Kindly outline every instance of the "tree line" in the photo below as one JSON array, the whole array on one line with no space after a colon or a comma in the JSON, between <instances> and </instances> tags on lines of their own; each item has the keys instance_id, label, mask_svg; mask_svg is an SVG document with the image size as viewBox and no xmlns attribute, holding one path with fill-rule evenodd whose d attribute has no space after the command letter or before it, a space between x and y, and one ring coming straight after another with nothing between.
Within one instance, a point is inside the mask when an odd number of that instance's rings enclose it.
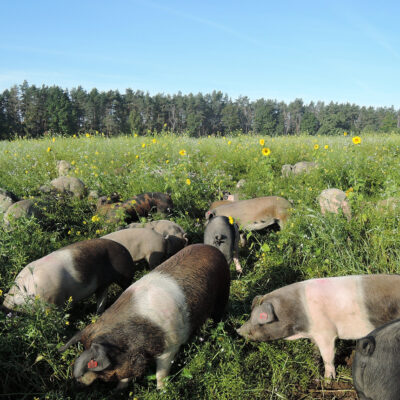
<instances>
[{"instance_id":1,"label":"tree line","mask_svg":"<svg viewBox=\"0 0 400 400\"><path fill-rule=\"evenodd\" d=\"M395 131L400 133L400 110L396 110L392 107L366 107L353 104L326 103L319 101L305 104L302 99L296 99L288 104L269 99L259 99L252 102L246 95L233 100L218 90L208 94L185 94L180 93L172 95L158 94L154 95L138 90L127 89L123 95L117 89L104 92L94 89L87 91L80 86L69 90L54 86L41 86L29 85L25 80L22 85L14 86L0 94L0 139L11 139L17 136L35 138L47 134L57 134L68 135L98 131L110 136L135 133L142 135L150 132L171 131L177 133L184 133L197 137L213 134L243 133L254 132L266 135L293 135L302 133L328 135L349 131L359 133L364 131L385 132Z\"/></svg>"}]
</instances>

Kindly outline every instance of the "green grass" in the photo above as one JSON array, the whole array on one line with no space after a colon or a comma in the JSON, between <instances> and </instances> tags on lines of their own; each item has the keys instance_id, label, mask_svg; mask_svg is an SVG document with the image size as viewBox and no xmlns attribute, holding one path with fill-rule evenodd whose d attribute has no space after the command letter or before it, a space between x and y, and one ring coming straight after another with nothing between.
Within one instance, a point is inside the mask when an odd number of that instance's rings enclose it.
<instances>
[{"instance_id":1,"label":"green grass","mask_svg":"<svg viewBox=\"0 0 400 400\"><path fill-rule=\"evenodd\" d=\"M400 137L393 135L363 135L361 144L354 145L350 137L265 137L265 147L272 149L269 156L262 155L258 136L194 138L161 135L148 137L122 137L110 139L101 136L31 140L0 142L0 187L11 191L20 197L39 197L38 187L56 177L56 161L63 159L74 163L73 175L83 180L89 189L95 189L101 194L120 193L123 199L148 191L170 192L176 208L171 218L188 232L190 243L202 242L204 214L209 204L225 190L236 192L235 185L241 178L247 181L238 192L241 199L265 195L280 195L292 201L294 210L286 227L282 232L252 233L248 247L239 251L244 273L239 278L231 265L232 284L228 312L223 322L217 325L209 322L183 347L174 363L167 386L161 393L156 390L154 366L123 394L112 394L112 398L167 399L313 399L308 389L316 387L314 381L321 378L322 364L312 344L306 340L259 343L245 342L234 330L248 318L252 297L297 281L316 277L366 273L397 273L400 259L399 213L378 212L374 206L377 201L392 196L400 196L400 168ZM74 346L61 356L56 347L92 320L95 309L94 299L90 299L78 307L61 311L51 308L43 312L38 301L33 315L10 318L0 313L0 398L33 399L109 399L113 384L97 383L86 389L77 389L72 378L72 363L83 347ZM94 205L88 200L42 198L38 203L43 208L44 220L21 220L14 222L11 231L0 227L0 288L4 296L18 273L27 263L72 242L100 236L113 230L115 226L92 220ZM354 218L349 222L341 215L322 216L316 198L327 187L335 187L348 192ZM303 175L281 178L281 165L302 160L318 160L319 168ZM352 342L340 342L336 364L340 381L351 381L351 372L343 359L351 353ZM113 300L121 293L115 288Z\"/></svg>"}]
</instances>

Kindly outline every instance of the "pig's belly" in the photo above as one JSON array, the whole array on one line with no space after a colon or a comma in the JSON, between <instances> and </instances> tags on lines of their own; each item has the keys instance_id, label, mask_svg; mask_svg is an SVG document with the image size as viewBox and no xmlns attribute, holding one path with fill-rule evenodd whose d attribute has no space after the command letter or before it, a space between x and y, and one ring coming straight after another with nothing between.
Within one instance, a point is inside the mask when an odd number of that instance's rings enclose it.
<instances>
[{"instance_id":1,"label":"pig's belly","mask_svg":"<svg viewBox=\"0 0 400 400\"><path fill-rule=\"evenodd\" d=\"M375 328L369 321L363 304L359 276L347 276L341 277L311 280L305 286L305 294L309 316L311 336L322 334L338 337L342 339L356 339L364 336Z\"/></svg>"}]
</instances>

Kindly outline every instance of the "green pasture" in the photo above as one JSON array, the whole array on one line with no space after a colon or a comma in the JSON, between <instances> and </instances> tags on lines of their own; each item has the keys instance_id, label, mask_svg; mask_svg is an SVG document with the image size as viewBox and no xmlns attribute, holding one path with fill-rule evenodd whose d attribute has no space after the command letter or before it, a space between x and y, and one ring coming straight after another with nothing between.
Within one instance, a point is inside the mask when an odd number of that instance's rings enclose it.
<instances>
[{"instance_id":1,"label":"green pasture","mask_svg":"<svg viewBox=\"0 0 400 400\"><path fill-rule=\"evenodd\" d=\"M272 195L282 196L293 202L292 214L284 230L248 234L248 247L240 249L240 259L244 272L239 277L231 265L231 293L228 309L224 321L216 325L209 320L181 350L172 367L168 382L163 392L156 391L154 365L144 377L131 384L127 391L119 393L112 392L116 384L99 382L86 389L77 388L72 378L72 362L82 350L82 346L73 346L61 356L56 350L69 338L95 318L95 303L93 298L72 309L67 303L64 311L48 308L44 313L38 305L30 316L7 316L0 312L0 399L111 399L126 398L142 400L159 399L341 399L344 394L352 395L351 372L346 361L354 347L354 342L338 341L336 362L339 390L326 390L317 382L322 380L323 368L318 352L308 340L261 343L246 342L234 332L248 317L252 298L293 282L316 277L379 273L397 273L399 269L400 249L399 212L391 210L378 210L375 205L379 200L400 196L400 136L385 134L362 135L360 144L353 144L353 136L329 137L304 136L278 137L243 135L232 137L208 137L197 139L169 134L145 136L124 136L113 138L87 134L79 137L49 137L37 140L0 141L0 188L11 191L20 198L35 198L43 211L43 220L19 220L12 223L9 230L0 225L0 303L20 270L28 263L70 243L104 235L117 227L95 217L94 203L86 198L81 200L40 196L39 187L57 177L55 161L64 159L73 164L72 175L81 179L89 189L107 195L117 191L124 200L134 195L148 191L170 192L176 208L170 217L187 231L191 243L201 243L204 227L204 215L211 201L218 199L224 190L239 194L240 199ZM351 204L353 217L349 223L343 215L321 215L317 198L321 190L334 187L346 191ZM302 175L285 178L281 177L281 166L300 161L318 161L318 168ZM121 292L115 287L110 304ZM246 181L239 190L235 186L241 178ZM137 273L136 279L148 271Z\"/></svg>"}]
</instances>

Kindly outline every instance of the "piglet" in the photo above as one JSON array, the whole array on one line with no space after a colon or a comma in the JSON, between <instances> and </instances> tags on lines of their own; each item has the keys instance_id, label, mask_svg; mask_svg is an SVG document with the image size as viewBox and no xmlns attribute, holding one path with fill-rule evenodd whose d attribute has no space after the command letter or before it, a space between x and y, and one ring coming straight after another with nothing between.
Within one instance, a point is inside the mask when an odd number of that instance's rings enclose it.
<instances>
[{"instance_id":1,"label":"piglet","mask_svg":"<svg viewBox=\"0 0 400 400\"><path fill-rule=\"evenodd\" d=\"M345 339L359 339L375 328L387 322L400 317L400 275L378 275L358 275L306 280L283 287L263 296L256 296L253 301L250 320L237 330L240 335L250 340L263 341L278 339L292 340L302 338L312 339L318 347L324 362L326 378L335 377L334 356L336 338Z\"/></svg>"},{"instance_id":2,"label":"piglet","mask_svg":"<svg viewBox=\"0 0 400 400\"><path fill-rule=\"evenodd\" d=\"M400 394L400 318L376 329L363 338L357 341L355 355L352 368L353 378L354 385L360 400L399 400Z\"/></svg>"},{"instance_id":3,"label":"piglet","mask_svg":"<svg viewBox=\"0 0 400 400\"><path fill-rule=\"evenodd\" d=\"M66 301L71 297L74 302L78 302L96 292L97 298L97 311L102 312L105 307L108 286L112 283L116 283L123 289L127 288L131 282L135 271L135 266L129 253L123 246L111 240L103 239L92 239L78 242L60 249L25 266L17 276L14 284L6 295L2 306L7 309L13 309L17 306L23 304L30 298L39 297L43 301L61 306L65 305Z\"/></svg>"},{"instance_id":4,"label":"piglet","mask_svg":"<svg viewBox=\"0 0 400 400\"><path fill-rule=\"evenodd\" d=\"M79 341L83 343L85 350L75 361L73 375L81 383L89 385L97 378L105 381L119 380L119 388L125 387L131 379L142 376L151 360L156 360L157 389L163 387L163 379L168 376L171 364L181 345L187 341L192 333L210 317L218 321L222 316L229 297L230 279L229 267L222 253L217 249L209 245L195 244L186 247L182 250L126 289L117 300L97 321L76 334L60 351Z\"/></svg>"}]
</instances>

